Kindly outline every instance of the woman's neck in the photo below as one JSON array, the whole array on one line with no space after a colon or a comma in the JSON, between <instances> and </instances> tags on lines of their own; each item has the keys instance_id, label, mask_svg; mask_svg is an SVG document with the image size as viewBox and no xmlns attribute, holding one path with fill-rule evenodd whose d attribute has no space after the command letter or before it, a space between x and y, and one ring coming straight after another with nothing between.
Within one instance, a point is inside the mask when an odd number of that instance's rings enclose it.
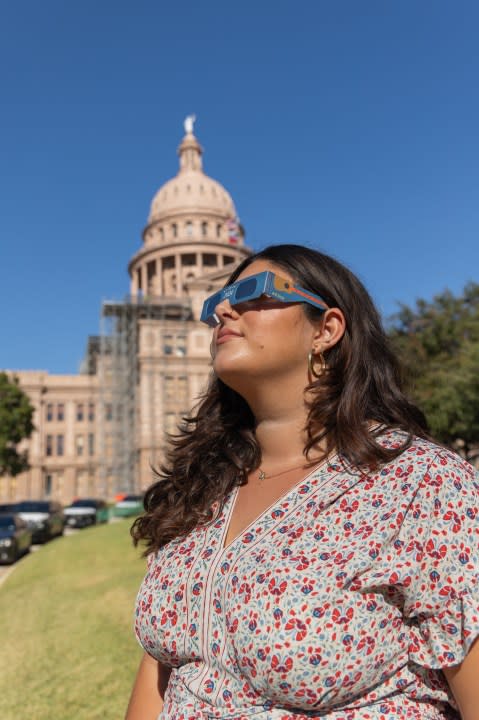
<instances>
[{"instance_id":1,"label":"woman's neck","mask_svg":"<svg viewBox=\"0 0 479 720\"><path fill-rule=\"evenodd\" d=\"M306 462L304 451L306 440L305 426L307 419L307 412L305 406L284 408L282 413L277 405L274 412L255 414L256 420L255 436L262 453L262 465L266 466L271 469L278 466L300 464L303 458Z\"/></svg>"}]
</instances>

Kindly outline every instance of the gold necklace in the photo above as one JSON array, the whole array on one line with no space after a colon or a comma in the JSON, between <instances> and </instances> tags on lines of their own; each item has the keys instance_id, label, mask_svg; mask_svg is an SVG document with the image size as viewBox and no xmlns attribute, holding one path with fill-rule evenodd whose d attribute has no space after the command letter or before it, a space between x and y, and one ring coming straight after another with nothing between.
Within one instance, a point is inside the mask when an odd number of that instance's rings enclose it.
<instances>
[{"instance_id":1,"label":"gold necklace","mask_svg":"<svg viewBox=\"0 0 479 720\"><path fill-rule=\"evenodd\" d=\"M302 464L294 466L275 474L271 475L266 475L265 471L259 468L259 474L258 478L260 482L264 481L266 479L276 478L277 477L287 473L293 470L301 468L305 468L305 463L303 462ZM328 458L324 458L318 465L318 467ZM318 469L313 467L311 470L311 473L314 469Z\"/></svg>"}]
</instances>

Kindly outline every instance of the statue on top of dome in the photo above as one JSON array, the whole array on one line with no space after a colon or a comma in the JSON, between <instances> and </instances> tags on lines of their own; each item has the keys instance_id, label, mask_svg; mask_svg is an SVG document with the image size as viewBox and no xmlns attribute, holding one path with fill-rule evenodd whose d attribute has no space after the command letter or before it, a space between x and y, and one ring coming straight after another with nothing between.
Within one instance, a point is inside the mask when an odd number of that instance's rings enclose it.
<instances>
[{"instance_id":1,"label":"statue on top of dome","mask_svg":"<svg viewBox=\"0 0 479 720\"><path fill-rule=\"evenodd\" d=\"M186 117L184 121L184 125L185 133L188 134L193 134L193 131L194 123L196 120L196 115L193 114Z\"/></svg>"}]
</instances>

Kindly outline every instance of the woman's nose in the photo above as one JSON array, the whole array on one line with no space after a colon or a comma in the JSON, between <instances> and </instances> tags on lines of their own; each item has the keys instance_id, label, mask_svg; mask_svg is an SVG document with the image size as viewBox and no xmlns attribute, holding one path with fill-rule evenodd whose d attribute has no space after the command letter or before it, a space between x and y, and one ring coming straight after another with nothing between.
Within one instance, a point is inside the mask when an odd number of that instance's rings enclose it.
<instances>
[{"instance_id":1,"label":"woman's nose","mask_svg":"<svg viewBox=\"0 0 479 720\"><path fill-rule=\"evenodd\" d=\"M215 313L221 322L222 319L227 317L235 319L239 317L239 313L235 309L230 303L228 299L225 299L216 305L215 309Z\"/></svg>"}]
</instances>

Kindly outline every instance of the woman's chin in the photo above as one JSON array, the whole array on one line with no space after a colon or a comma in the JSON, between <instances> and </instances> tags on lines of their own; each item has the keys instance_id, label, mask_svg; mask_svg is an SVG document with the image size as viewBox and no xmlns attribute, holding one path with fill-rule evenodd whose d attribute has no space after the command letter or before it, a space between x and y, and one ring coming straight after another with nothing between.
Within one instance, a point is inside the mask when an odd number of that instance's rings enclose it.
<instances>
[{"instance_id":1,"label":"woman's chin","mask_svg":"<svg viewBox=\"0 0 479 720\"><path fill-rule=\"evenodd\" d=\"M218 355L213 362L213 369L218 378L225 384L235 390L244 385L245 382L254 375L252 368L244 361L222 358L218 358Z\"/></svg>"}]
</instances>

